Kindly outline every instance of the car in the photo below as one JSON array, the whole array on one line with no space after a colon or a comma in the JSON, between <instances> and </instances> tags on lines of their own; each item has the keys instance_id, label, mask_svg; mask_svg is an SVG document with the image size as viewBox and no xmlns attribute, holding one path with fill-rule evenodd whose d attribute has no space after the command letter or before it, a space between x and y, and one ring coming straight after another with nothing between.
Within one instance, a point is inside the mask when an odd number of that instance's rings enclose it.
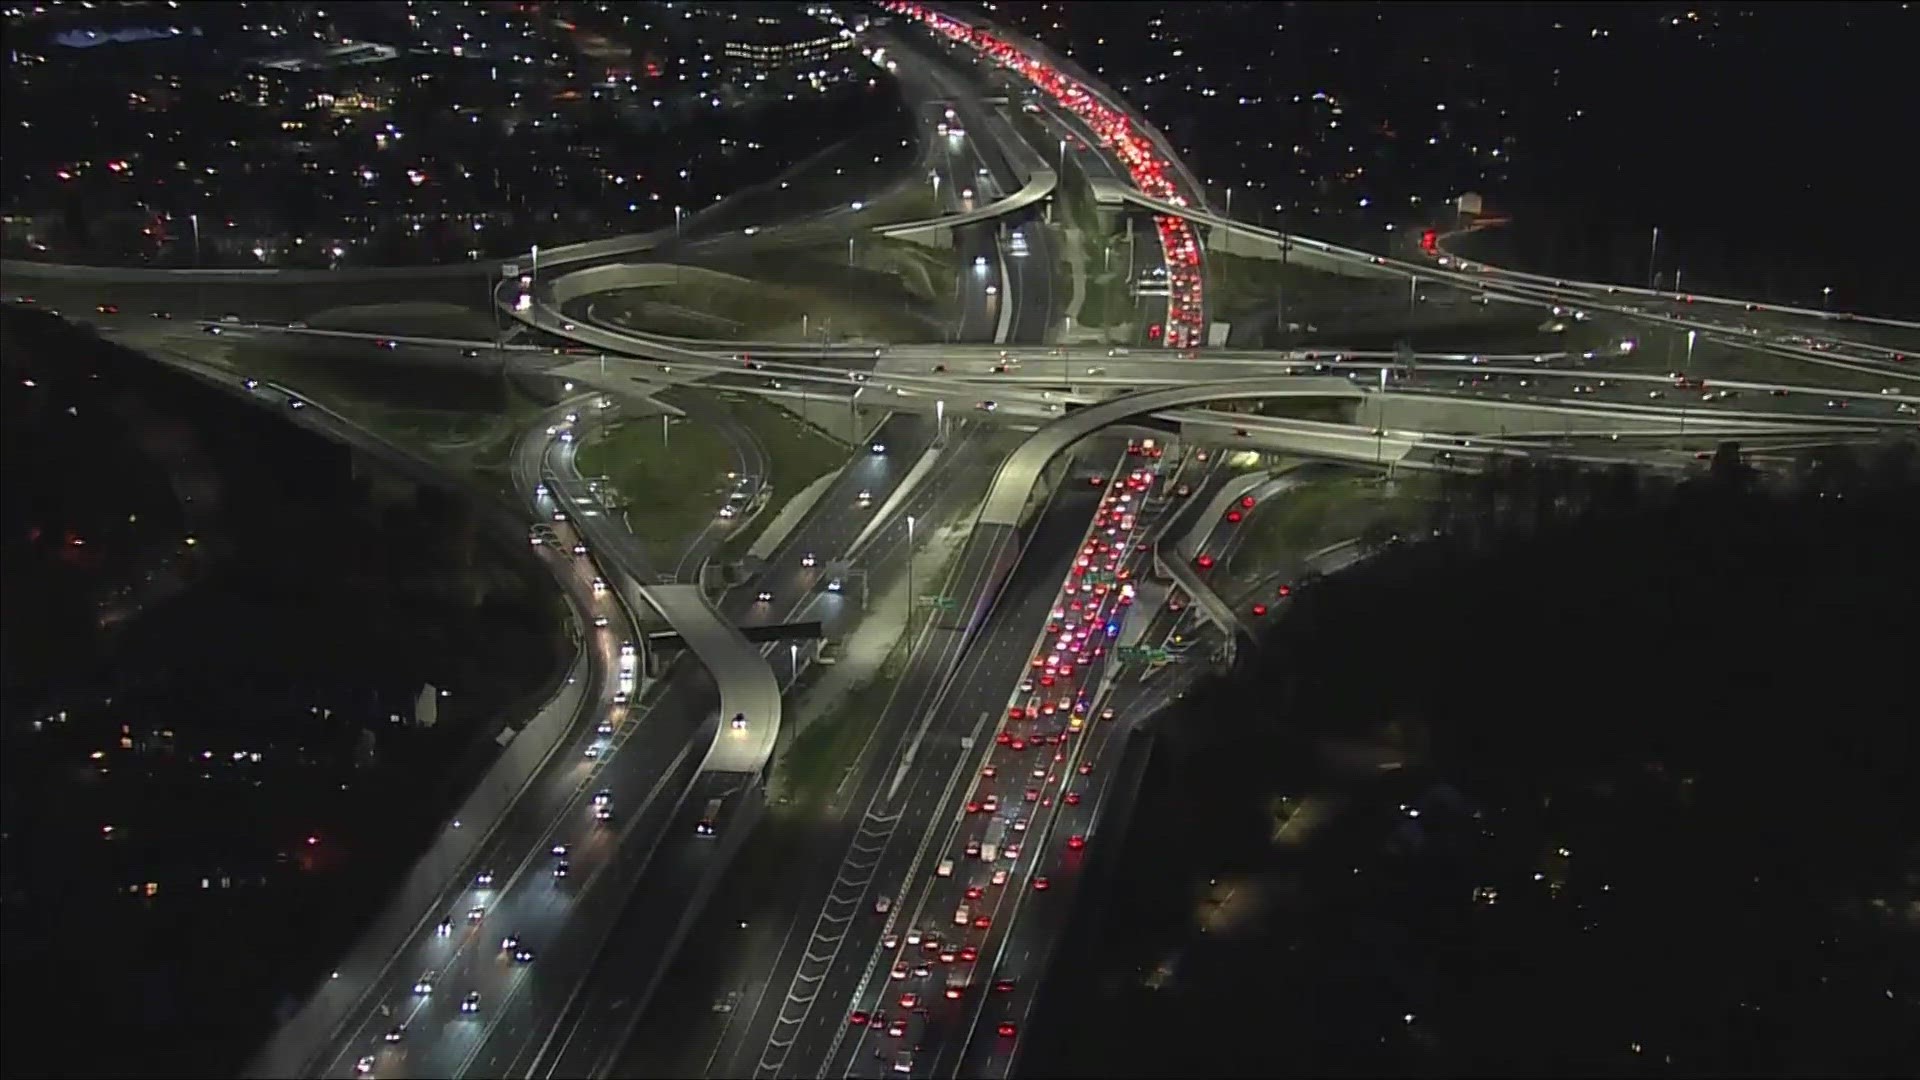
<instances>
[{"instance_id":1,"label":"car","mask_svg":"<svg viewBox=\"0 0 1920 1080\"><path fill-rule=\"evenodd\" d=\"M295 397L288 397L288 404L291 409L298 410L304 408L305 404L302 399Z\"/></svg>"},{"instance_id":2,"label":"car","mask_svg":"<svg viewBox=\"0 0 1920 1080\"><path fill-rule=\"evenodd\" d=\"M983 888L977 885L970 885L965 891L965 896L968 901L975 901L981 899L984 894Z\"/></svg>"},{"instance_id":3,"label":"car","mask_svg":"<svg viewBox=\"0 0 1920 1080\"><path fill-rule=\"evenodd\" d=\"M608 616L603 615L596 615L593 620L593 625L597 628L605 629L609 624Z\"/></svg>"},{"instance_id":4,"label":"car","mask_svg":"<svg viewBox=\"0 0 1920 1080\"><path fill-rule=\"evenodd\" d=\"M1091 775L1094 769L1094 762L1090 760L1083 760L1078 767L1079 774L1084 776Z\"/></svg>"},{"instance_id":5,"label":"car","mask_svg":"<svg viewBox=\"0 0 1920 1080\"><path fill-rule=\"evenodd\" d=\"M624 705L629 703L630 699L630 693L623 689L615 692L611 700L614 705Z\"/></svg>"},{"instance_id":6,"label":"car","mask_svg":"<svg viewBox=\"0 0 1920 1080\"><path fill-rule=\"evenodd\" d=\"M907 1022L904 1018L896 1018L889 1023L886 1029L888 1036L896 1038L902 1037L906 1034Z\"/></svg>"},{"instance_id":7,"label":"car","mask_svg":"<svg viewBox=\"0 0 1920 1080\"><path fill-rule=\"evenodd\" d=\"M612 811L610 805L598 805L594 811L594 819L601 822L611 821Z\"/></svg>"},{"instance_id":8,"label":"car","mask_svg":"<svg viewBox=\"0 0 1920 1080\"><path fill-rule=\"evenodd\" d=\"M1063 800L1066 805L1074 806L1079 805L1082 799L1081 793L1077 791L1068 791L1063 796Z\"/></svg>"},{"instance_id":9,"label":"car","mask_svg":"<svg viewBox=\"0 0 1920 1080\"><path fill-rule=\"evenodd\" d=\"M202 328L203 332L210 335L219 336L223 331L219 325L207 325Z\"/></svg>"},{"instance_id":10,"label":"car","mask_svg":"<svg viewBox=\"0 0 1920 1080\"><path fill-rule=\"evenodd\" d=\"M994 870L990 880L991 884L995 886L1002 886L1006 883L1008 876L1008 871L1003 868Z\"/></svg>"},{"instance_id":11,"label":"car","mask_svg":"<svg viewBox=\"0 0 1920 1080\"><path fill-rule=\"evenodd\" d=\"M609 789L602 789L593 795L593 804L597 806L606 805L611 802L612 795Z\"/></svg>"},{"instance_id":12,"label":"car","mask_svg":"<svg viewBox=\"0 0 1920 1080\"><path fill-rule=\"evenodd\" d=\"M469 359L479 358L479 350L474 348L463 348L461 352L462 358Z\"/></svg>"},{"instance_id":13,"label":"car","mask_svg":"<svg viewBox=\"0 0 1920 1080\"><path fill-rule=\"evenodd\" d=\"M1084 849L1086 842L1085 837L1081 834L1072 834L1067 841L1068 850L1077 851Z\"/></svg>"},{"instance_id":14,"label":"car","mask_svg":"<svg viewBox=\"0 0 1920 1080\"><path fill-rule=\"evenodd\" d=\"M1050 888L1050 882L1049 878L1044 876L1037 876L1033 879L1032 888L1036 891L1048 891Z\"/></svg>"},{"instance_id":15,"label":"car","mask_svg":"<svg viewBox=\"0 0 1920 1080\"><path fill-rule=\"evenodd\" d=\"M1100 719L1104 721L1110 721L1115 719L1116 712L1114 708L1110 707L1106 707L1101 710Z\"/></svg>"},{"instance_id":16,"label":"car","mask_svg":"<svg viewBox=\"0 0 1920 1080\"><path fill-rule=\"evenodd\" d=\"M997 1028L998 1035L1004 1038L1011 1038L1016 1037L1018 1032L1017 1025L1011 1021L1001 1021Z\"/></svg>"},{"instance_id":17,"label":"car","mask_svg":"<svg viewBox=\"0 0 1920 1080\"><path fill-rule=\"evenodd\" d=\"M857 499L858 505L862 508L866 508L870 506L872 501L872 495L870 490L862 489L858 492Z\"/></svg>"},{"instance_id":18,"label":"car","mask_svg":"<svg viewBox=\"0 0 1920 1080\"><path fill-rule=\"evenodd\" d=\"M467 920L471 923L477 924L483 920L485 912L484 906L474 906L467 912Z\"/></svg>"},{"instance_id":19,"label":"car","mask_svg":"<svg viewBox=\"0 0 1920 1080\"><path fill-rule=\"evenodd\" d=\"M1012 992L1016 987L1016 983L1014 979L1008 978L1002 978L995 981L994 986L994 990L998 992Z\"/></svg>"},{"instance_id":20,"label":"car","mask_svg":"<svg viewBox=\"0 0 1920 1080\"><path fill-rule=\"evenodd\" d=\"M564 878L568 876L570 869L570 862L564 859L559 861L554 865L552 873L555 878Z\"/></svg>"},{"instance_id":21,"label":"car","mask_svg":"<svg viewBox=\"0 0 1920 1080\"><path fill-rule=\"evenodd\" d=\"M887 932L883 937L881 943L883 948L888 949L894 949L898 947L900 939L898 932Z\"/></svg>"},{"instance_id":22,"label":"car","mask_svg":"<svg viewBox=\"0 0 1920 1080\"><path fill-rule=\"evenodd\" d=\"M502 951L510 951L515 949L520 945L520 940L517 935L509 934L503 938L501 946Z\"/></svg>"},{"instance_id":23,"label":"car","mask_svg":"<svg viewBox=\"0 0 1920 1080\"><path fill-rule=\"evenodd\" d=\"M766 590L762 590L757 593L757 600L761 603L770 603L774 598L772 593Z\"/></svg>"},{"instance_id":24,"label":"car","mask_svg":"<svg viewBox=\"0 0 1920 1080\"><path fill-rule=\"evenodd\" d=\"M527 948L522 947L514 950L512 959L517 963L522 964L530 963L534 960L535 956L533 951Z\"/></svg>"},{"instance_id":25,"label":"car","mask_svg":"<svg viewBox=\"0 0 1920 1080\"><path fill-rule=\"evenodd\" d=\"M404 1038L406 1030L406 1025L402 1024L390 1029L384 1034L383 1039L386 1043L393 1044L401 1042Z\"/></svg>"},{"instance_id":26,"label":"car","mask_svg":"<svg viewBox=\"0 0 1920 1080\"><path fill-rule=\"evenodd\" d=\"M442 919L437 925L435 933L437 937L447 937L451 935L453 924L453 920L450 916Z\"/></svg>"},{"instance_id":27,"label":"car","mask_svg":"<svg viewBox=\"0 0 1920 1080\"><path fill-rule=\"evenodd\" d=\"M258 380L251 378L245 378L242 383L243 387L248 390L256 390L259 386Z\"/></svg>"},{"instance_id":28,"label":"car","mask_svg":"<svg viewBox=\"0 0 1920 1080\"><path fill-rule=\"evenodd\" d=\"M869 1026L870 1017L867 1012L859 1010L855 1010L849 1014L849 1021L852 1026L861 1027Z\"/></svg>"},{"instance_id":29,"label":"car","mask_svg":"<svg viewBox=\"0 0 1920 1080\"><path fill-rule=\"evenodd\" d=\"M431 995L437 978L437 971L430 969L422 974L416 981L413 987L413 992L418 995Z\"/></svg>"},{"instance_id":30,"label":"car","mask_svg":"<svg viewBox=\"0 0 1920 1080\"><path fill-rule=\"evenodd\" d=\"M495 879L495 875L493 869L487 869L479 872L476 876L476 887L483 888L489 888L493 886Z\"/></svg>"},{"instance_id":31,"label":"car","mask_svg":"<svg viewBox=\"0 0 1920 1080\"><path fill-rule=\"evenodd\" d=\"M361 1075L366 1075L371 1074L375 1066L375 1058L372 1054L361 1057L356 1063L355 1072Z\"/></svg>"},{"instance_id":32,"label":"car","mask_svg":"<svg viewBox=\"0 0 1920 1080\"><path fill-rule=\"evenodd\" d=\"M977 961L978 957L978 947L971 945L961 947L958 956L959 961L965 963L972 963Z\"/></svg>"},{"instance_id":33,"label":"car","mask_svg":"<svg viewBox=\"0 0 1920 1080\"><path fill-rule=\"evenodd\" d=\"M884 915L890 913L892 906L892 901L890 897L884 895L877 898L874 905L874 910L876 914Z\"/></svg>"},{"instance_id":34,"label":"car","mask_svg":"<svg viewBox=\"0 0 1920 1080\"><path fill-rule=\"evenodd\" d=\"M816 556L811 551L803 555L801 562L802 566L806 568L813 568L816 564Z\"/></svg>"},{"instance_id":35,"label":"car","mask_svg":"<svg viewBox=\"0 0 1920 1080\"><path fill-rule=\"evenodd\" d=\"M896 961L892 966L890 973L890 978L894 980L904 980L907 976L910 969L908 965L905 961Z\"/></svg>"},{"instance_id":36,"label":"car","mask_svg":"<svg viewBox=\"0 0 1920 1080\"><path fill-rule=\"evenodd\" d=\"M900 1007L907 1009L912 1009L918 1005L919 999L917 992L911 991L907 991L902 993L899 999Z\"/></svg>"},{"instance_id":37,"label":"car","mask_svg":"<svg viewBox=\"0 0 1920 1080\"><path fill-rule=\"evenodd\" d=\"M976 408L982 411L990 413L997 411L998 405L997 401L991 400L984 400L976 403Z\"/></svg>"},{"instance_id":38,"label":"car","mask_svg":"<svg viewBox=\"0 0 1920 1080\"><path fill-rule=\"evenodd\" d=\"M464 1014L476 1014L479 1010L482 995L477 991L470 991L463 999L460 1006L460 1011Z\"/></svg>"}]
</instances>

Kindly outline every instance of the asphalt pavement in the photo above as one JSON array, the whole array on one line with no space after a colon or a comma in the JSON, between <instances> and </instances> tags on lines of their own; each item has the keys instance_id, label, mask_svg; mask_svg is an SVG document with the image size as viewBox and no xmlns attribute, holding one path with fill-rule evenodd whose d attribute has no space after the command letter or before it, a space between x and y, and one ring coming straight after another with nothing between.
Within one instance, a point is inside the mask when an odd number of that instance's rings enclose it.
<instances>
[{"instance_id":1,"label":"asphalt pavement","mask_svg":"<svg viewBox=\"0 0 1920 1080\"><path fill-rule=\"evenodd\" d=\"M618 932L584 994L585 1000L569 1019L579 1029L566 1033L566 1055L558 1061L540 1061L540 1075L571 1076L601 1071L627 1038L648 1001L639 987L641 967L622 962L622 938L641 938L682 917L682 898L694 882L674 872L674 862L660 861L628 908ZM928 478L891 520L900 523L909 512L928 522L962 513L980 500L990 464L1000 453L998 432L968 430L954 436L954 446L947 451L953 466ZM821 575L831 554L843 549L861 521L828 512L813 519L820 526L786 544L794 552L815 552ZM868 574L883 580L901 574L907 549L903 526L882 529L863 560ZM703 846L702 839L689 828L670 834L666 848ZM853 601L851 586L830 599ZM742 908L736 897L727 897L728 912ZM636 1049L643 1055L658 1048L640 1042ZM720 822L722 832L733 829L733 819ZM817 592L825 577L814 577L812 587ZM694 953L686 963L699 963L702 953ZM661 1001L663 1009L672 1009L673 1001Z\"/></svg>"}]
</instances>

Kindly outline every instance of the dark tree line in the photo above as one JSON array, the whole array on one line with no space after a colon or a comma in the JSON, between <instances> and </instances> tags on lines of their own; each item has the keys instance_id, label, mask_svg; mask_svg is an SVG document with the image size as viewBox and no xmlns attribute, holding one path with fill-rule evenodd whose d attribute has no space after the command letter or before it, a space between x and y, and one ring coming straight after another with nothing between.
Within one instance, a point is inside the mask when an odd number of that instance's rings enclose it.
<instances>
[{"instance_id":1,"label":"dark tree line","mask_svg":"<svg viewBox=\"0 0 1920 1080\"><path fill-rule=\"evenodd\" d=\"M1920 568L1910 556L1920 510L1911 443L1812 454L1781 477L1753 474L1732 447L1687 479L1522 463L1454 481L1425 536L1386 542L1377 557L1305 589L1257 652L1232 673L1202 684L1162 723L1155 763L1112 894L1089 901L1109 921L1085 1003L1051 1006L1030 1068L1073 1075L1633 1072L1879 1074L1909 1066L1915 935L1904 917L1920 825L1909 670L1920 635ZM1195 916L1217 880L1261 896L1256 913L1228 931L1199 934ZM1139 976L1172 955L1179 973L1165 990L1140 989ZM1293 843L1271 843L1272 831L1305 803Z\"/></svg>"}]
</instances>

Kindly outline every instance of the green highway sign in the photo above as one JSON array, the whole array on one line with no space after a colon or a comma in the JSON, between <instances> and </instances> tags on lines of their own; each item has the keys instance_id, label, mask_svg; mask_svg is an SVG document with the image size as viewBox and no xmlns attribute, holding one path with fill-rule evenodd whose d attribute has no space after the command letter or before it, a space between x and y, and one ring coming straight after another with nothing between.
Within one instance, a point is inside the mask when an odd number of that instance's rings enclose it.
<instances>
[{"instance_id":1,"label":"green highway sign","mask_svg":"<svg viewBox=\"0 0 1920 1080\"><path fill-rule=\"evenodd\" d=\"M957 601L952 597L933 595L919 597L919 602L921 606L943 611L952 610L957 606Z\"/></svg>"}]
</instances>

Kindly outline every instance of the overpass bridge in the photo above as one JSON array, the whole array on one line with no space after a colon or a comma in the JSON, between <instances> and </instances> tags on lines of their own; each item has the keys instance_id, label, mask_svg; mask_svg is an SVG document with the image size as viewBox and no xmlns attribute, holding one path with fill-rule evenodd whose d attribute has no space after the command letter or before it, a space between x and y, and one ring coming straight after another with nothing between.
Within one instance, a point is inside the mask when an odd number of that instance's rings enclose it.
<instances>
[{"instance_id":1,"label":"overpass bridge","mask_svg":"<svg viewBox=\"0 0 1920 1080\"><path fill-rule=\"evenodd\" d=\"M874 231L882 237L910 241L933 247L950 247L954 229L986 222L1023 210L1040 202L1052 194L1057 186L1057 174L1051 169L1037 167L1019 190L998 201L961 213L879 227Z\"/></svg>"}]
</instances>

